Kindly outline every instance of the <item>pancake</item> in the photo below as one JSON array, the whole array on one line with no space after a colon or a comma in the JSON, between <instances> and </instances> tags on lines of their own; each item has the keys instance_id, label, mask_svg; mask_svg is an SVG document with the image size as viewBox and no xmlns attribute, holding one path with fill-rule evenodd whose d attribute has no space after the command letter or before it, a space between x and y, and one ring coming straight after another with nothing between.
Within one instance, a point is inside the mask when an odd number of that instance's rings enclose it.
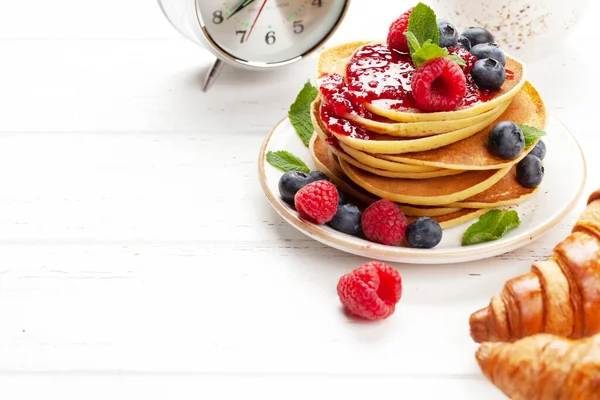
<instances>
[{"instance_id":1,"label":"pancake","mask_svg":"<svg viewBox=\"0 0 600 400\"><path fill-rule=\"evenodd\" d=\"M339 166L332 162L329 156L329 150L326 144L322 141L318 139L318 135L314 133L309 144L309 149L313 160L319 170L327 175L331 182L335 184L342 192L364 204L368 205L378 200L379 199L357 185L347 178Z\"/></svg>"},{"instance_id":2,"label":"pancake","mask_svg":"<svg viewBox=\"0 0 600 400\"><path fill-rule=\"evenodd\" d=\"M514 78L509 80L507 79L503 85L494 95L493 99L486 102L466 107L460 107L453 111L447 112L437 112L429 113L416 109L402 110L396 110L389 108L385 101L377 101L366 105L367 109L374 114L382 116L386 118L400 122L444 121L467 118L475 116L490 110L505 102L510 101L522 87L526 80L526 68L524 64L508 55L505 68L513 72Z\"/></svg>"},{"instance_id":3,"label":"pancake","mask_svg":"<svg viewBox=\"0 0 600 400\"><path fill-rule=\"evenodd\" d=\"M355 183L367 191L383 198L400 203L429 206L442 206L459 202L482 192L490 188L499 181L510 171L510 167L497 170L471 171L456 175L420 180L386 178L359 169L340 159L340 165L344 173Z\"/></svg>"},{"instance_id":4,"label":"pancake","mask_svg":"<svg viewBox=\"0 0 600 400\"><path fill-rule=\"evenodd\" d=\"M538 92L528 81L519 92L503 115L479 133L466 139L449 145L443 148L420 152L395 155L375 154L371 157L399 163L450 169L473 170L496 169L509 166L521 160L535 147L535 143L514 160L505 160L495 156L488 151L486 144L489 133L495 124L501 121L508 120L519 124L532 126L543 131L546 124L547 114L545 106Z\"/></svg>"},{"instance_id":5,"label":"pancake","mask_svg":"<svg viewBox=\"0 0 600 400\"><path fill-rule=\"evenodd\" d=\"M493 208L514 205L518 204L528 199L535 194L538 188L526 188L519 184L516 177L516 165L511 168L508 174L503 177L499 182L487 190L476 195L459 202L453 203L451 207L486 208Z\"/></svg>"},{"instance_id":6,"label":"pancake","mask_svg":"<svg viewBox=\"0 0 600 400\"><path fill-rule=\"evenodd\" d=\"M487 209L464 209L457 212L441 216L431 217L439 223L442 229L447 229L452 227L457 226L475 219L480 217L490 210ZM417 218L408 218L409 223L413 222Z\"/></svg>"},{"instance_id":7,"label":"pancake","mask_svg":"<svg viewBox=\"0 0 600 400\"><path fill-rule=\"evenodd\" d=\"M339 143L340 148L348 155L364 164L374 168L390 171L395 171L400 172L411 171L410 168L429 168L429 170L425 170L413 171L416 172L430 172L438 170L440 168L433 167L412 165L381 159L366 153L354 149L342 143Z\"/></svg>"},{"instance_id":8,"label":"pancake","mask_svg":"<svg viewBox=\"0 0 600 400\"><path fill-rule=\"evenodd\" d=\"M440 168L434 167L413 165L379 159L366 153L360 152L338 141L335 146L339 145L340 149L342 150L353 158L370 167L393 172L418 173L438 171L441 169ZM324 128L320 125L320 121L314 121L313 128L321 140L326 141L331 136L323 131ZM354 153L359 156L355 158ZM334 147L333 145L329 145L330 147Z\"/></svg>"},{"instance_id":9,"label":"pancake","mask_svg":"<svg viewBox=\"0 0 600 400\"><path fill-rule=\"evenodd\" d=\"M341 169L335 156L330 156L328 148L324 142L318 139L316 133L310 141L309 148L314 162L319 170L326 174L333 183L345 193L363 204L356 204L366 206L379 199L355 184L347 178ZM451 207L416 207L399 204L400 207L407 216L421 217L425 216L432 217L437 217L451 214L455 214L463 210L459 208Z\"/></svg>"},{"instance_id":10,"label":"pancake","mask_svg":"<svg viewBox=\"0 0 600 400\"><path fill-rule=\"evenodd\" d=\"M497 107L502 103L508 102L519 90L526 81L526 68L524 64L514 58L507 56L506 68L513 72L513 79L507 79L501 89L494 93L493 98L489 101L447 112L423 112L415 108L396 110L391 108L391 102L387 100L377 100L366 104L367 109L374 114L399 122L425 122L457 120L473 117L484 113ZM317 62L316 75L317 80L324 75L335 73L345 76L346 68L354 53L360 48L368 44L376 44L376 42L357 41L328 48L321 53Z\"/></svg>"},{"instance_id":11,"label":"pancake","mask_svg":"<svg viewBox=\"0 0 600 400\"><path fill-rule=\"evenodd\" d=\"M432 207L421 207L398 204L407 217L414 217L415 219L419 217L427 217L436 218L439 223L438 217L448 216L447 215L453 214L455 215L450 219L454 220L457 216L462 215L464 209L460 208L442 207L438 208ZM472 210L465 210L470 212Z\"/></svg>"},{"instance_id":12,"label":"pancake","mask_svg":"<svg viewBox=\"0 0 600 400\"><path fill-rule=\"evenodd\" d=\"M355 166L355 167L379 176L391 178L408 179L426 179L447 176L460 174L464 172L460 170L443 169L427 172L402 172L388 171L368 166L350 156L342 150L334 146L330 146L330 150L340 159Z\"/></svg>"},{"instance_id":13,"label":"pancake","mask_svg":"<svg viewBox=\"0 0 600 400\"><path fill-rule=\"evenodd\" d=\"M396 164L404 170L397 171L391 171L371 166L353 158L352 156L345 152L341 146L326 144L329 148L336 156L353 165L356 167L377 175L393 178L414 179L425 179L458 174L464 172L459 170L443 169L436 169L429 167L412 166L408 165ZM327 141L327 136L316 124L315 133L321 141ZM410 170L417 168L430 168L427 170L414 172ZM386 161L381 163L395 164L387 161Z\"/></svg>"},{"instance_id":14,"label":"pancake","mask_svg":"<svg viewBox=\"0 0 600 400\"><path fill-rule=\"evenodd\" d=\"M431 136L451 132L484 122L488 124L492 123L496 114L495 112L500 105L481 114L472 117L461 119L444 121L442 125L439 121L425 122L413 122L403 123L383 118L374 119L370 119L353 114L347 114L343 117L354 122L372 132L393 136L409 138L415 138Z\"/></svg>"},{"instance_id":15,"label":"pancake","mask_svg":"<svg viewBox=\"0 0 600 400\"><path fill-rule=\"evenodd\" d=\"M311 115L313 126L319 125L323 131L334 136L340 141L353 148L367 153L384 154L396 154L416 152L420 152L444 147L472 136L479 132L488 126L489 122L484 121L466 128L448 133L416 139L407 140L403 138L395 137L374 133L369 133L370 139L366 140L339 134L329 131L321 121L320 112L321 102L318 97L312 105ZM508 107L510 103L503 103L498 109L494 111L492 121L499 117Z\"/></svg>"},{"instance_id":16,"label":"pancake","mask_svg":"<svg viewBox=\"0 0 600 400\"><path fill-rule=\"evenodd\" d=\"M316 64L315 72L316 78L326 75L330 75L336 73L344 77L347 64L357 48L372 43L369 41L355 41L342 44L326 49L321 52Z\"/></svg>"}]
</instances>

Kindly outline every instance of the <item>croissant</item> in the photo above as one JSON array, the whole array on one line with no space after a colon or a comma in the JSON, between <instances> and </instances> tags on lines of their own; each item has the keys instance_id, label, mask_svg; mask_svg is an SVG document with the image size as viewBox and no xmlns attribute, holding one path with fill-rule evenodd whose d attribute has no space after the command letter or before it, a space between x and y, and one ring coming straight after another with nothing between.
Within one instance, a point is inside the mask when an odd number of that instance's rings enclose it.
<instances>
[{"instance_id":1,"label":"croissant","mask_svg":"<svg viewBox=\"0 0 600 400\"><path fill-rule=\"evenodd\" d=\"M600 190L596 190L589 198L587 207L573 228L571 235L554 248L552 257L548 260L533 264L531 272L510 280L505 285L500 295L492 298L489 306L472 314L470 318L470 330L472 339L478 343L486 341L511 341L538 333L548 333L575 339L590 336L600 332Z\"/></svg>"},{"instance_id":2,"label":"croissant","mask_svg":"<svg viewBox=\"0 0 600 400\"><path fill-rule=\"evenodd\" d=\"M513 342L487 342L482 344L476 352L476 359L483 373L496 387L513 400L589 400L600 399L600 334L585 339L573 340L549 334L538 334Z\"/></svg>"}]
</instances>

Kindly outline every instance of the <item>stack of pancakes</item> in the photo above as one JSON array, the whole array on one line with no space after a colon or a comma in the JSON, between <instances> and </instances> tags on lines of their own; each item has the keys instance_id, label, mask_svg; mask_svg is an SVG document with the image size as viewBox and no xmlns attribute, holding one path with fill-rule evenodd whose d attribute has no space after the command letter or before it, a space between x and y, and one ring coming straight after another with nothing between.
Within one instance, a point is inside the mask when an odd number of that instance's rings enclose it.
<instances>
[{"instance_id":1,"label":"stack of pancakes","mask_svg":"<svg viewBox=\"0 0 600 400\"><path fill-rule=\"evenodd\" d=\"M535 145L531 146L515 159L506 161L491 154L486 145L489 132L497 122L507 120L541 129L545 126L546 110L538 92L525 78L525 66L509 57L506 68L514 74L489 101L447 112L424 113L416 109L396 110L376 102L365 104L374 117L369 119L355 115L344 116L369 132L369 139L342 135L329 130L321 118L320 110L326 100L324 96L319 96L312 105L312 123L315 131L310 146L315 163L342 190L360 202L367 204L383 198L399 203L404 212L411 217L429 216L435 219L445 228L457 225L480 216L492 208L515 205L533 195L536 189L522 187L516 180L516 165ZM317 78L334 73L344 75L347 65L355 50L367 43L355 42L332 48L322 53L317 66Z\"/></svg>"}]
</instances>

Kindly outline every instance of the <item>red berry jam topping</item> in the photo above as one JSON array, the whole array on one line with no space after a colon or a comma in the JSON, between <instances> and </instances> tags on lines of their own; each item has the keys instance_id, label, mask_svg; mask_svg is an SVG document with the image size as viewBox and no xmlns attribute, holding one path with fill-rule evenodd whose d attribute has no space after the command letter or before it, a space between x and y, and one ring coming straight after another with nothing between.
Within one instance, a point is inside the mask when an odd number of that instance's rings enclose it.
<instances>
[{"instance_id":1,"label":"red berry jam topping","mask_svg":"<svg viewBox=\"0 0 600 400\"><path fill-rule=\"evenodd\" d=\"M416 106L411 93L411 78L415 68L410 55L392 50L385 44L365 46L357 51L348 64L346 72L348 90L358 93L357 97L368 102L383 99L396 100L399 107L411 108Z\"/></svg>"},{"instance_id":2,"label":"red berry jam topping","mask_svg":"<svg viewBox=\"0 0 600 400\"><path fill-rule=\"evenodd\" d=\"M495 92L492 91L482 90L478 88L473 79L471 73L466 76L466 92L462 102L460 106L469 106L481 103L487 102L493 99Z\"/></svg>"},{"instance_id":3,"label":"red berry jam topping","mask_svg":"<svg viewBox=\"0 0 600 400\"><path fill-rule=\"evenodd\" d=\"M331 146L339 150L341 150L341 147L339 141L336 137L332 135L328 135L326 142Z\"/></svg>"},{"instance_id":4,"label":"red berry jam topping","mask_svg":"<svg viewBox=\"0 0 600 400\"><path fill-rule=\"evenodd\" d=\"M468 74L472 71L474 65L478 59L467 50L463 48L455 47L449 47L448 51L450 55L457 55L462 58L466 65L461 67L466 76Z\"/></svg>"},{"instance_id":5,"label":"red berry jam topping","mask_svg":"<svg viewBox=\"0 0 600 400\"><path fill-rule=\"evenodd\" d=\"M361 92L355 91L350 91L344 83L343 77L337 74L333 74L321 77L319 88L326 101L321 107L320 112L321 119L330 131L343 135L365 140L370 139L370 135L366 129L345 118L343 116L350 113L368 118L372 117L371 113L367 111L362 102L356 96L361 94Z\"/></svg>"},{"instance_id":6,"label":"red berry jam topping","mask_svg":"<svg viewBox=\"0 0 600 400\"><path fill-rule=\"evenodd\" d=\"M330 131L342 135L364 140L371 140L371 134L363 127L347 119L336 115L334 111L334 107L328 104L322 104L320 111L320 117Z\"/></svg>"},{"instance_id":7,"label":"red berry jam topping","mask_svg":"<svg viewBox=\"0 0 600 400\"><path fill-rule=\"evenodd\" d=\"M352 114L371 119L377 119L365 108L364 103L371 103L383 108L400 109L416 108L411 88L411 81L415 68L410 55L390 49L387 44L377 44L364 46L356 52L347 65L345 78L337 74L323 76L319 81L320 92L325 102L321 108L321 117L328 129L338 134L364 139L370 139L370 133L362 127L348 120L345 116ZM489 101L494 97L494 92L481 90L477 87L469 74L466 74L466 95L458 107L465 107Z\"/></svg>"}]
</instances>

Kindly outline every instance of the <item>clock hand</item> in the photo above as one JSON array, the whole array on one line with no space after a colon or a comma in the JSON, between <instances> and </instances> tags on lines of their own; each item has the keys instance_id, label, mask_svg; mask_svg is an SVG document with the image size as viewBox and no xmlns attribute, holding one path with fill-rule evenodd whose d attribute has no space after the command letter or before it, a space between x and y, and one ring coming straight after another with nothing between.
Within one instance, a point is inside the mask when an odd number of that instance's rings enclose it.
<instances>
[{"instance_id":1,"label":"clock hand","mask_svg":"<svg viewBox=\"0 0 600 400\"><path fill-rule=\"evenodd\" d=\"M232 17L240 11L254 2L256 0L241 0L232 8L232 12L228 16L226 19L228 19Z\"/></svg>"},{"instance_id":2,"label":"clock hand","mask_svg":"<svg viewBox=\"0 0 600 400\"><path fill-rule=\"evenodd\" d=\"M263 0L263 2L256 16L248 33L246 37L246 40L248 40L259 18L268 0Z\"/></svg>"}]
</instances>

